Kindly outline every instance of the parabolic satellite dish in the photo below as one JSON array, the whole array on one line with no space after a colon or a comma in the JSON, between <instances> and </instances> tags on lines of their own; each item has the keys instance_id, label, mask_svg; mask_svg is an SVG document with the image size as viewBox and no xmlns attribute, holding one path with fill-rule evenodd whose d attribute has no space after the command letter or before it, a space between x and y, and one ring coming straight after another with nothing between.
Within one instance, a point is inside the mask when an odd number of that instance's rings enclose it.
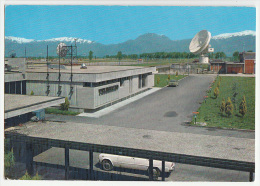
<instances>
[{"instance_id":1,"label":"parabolic satellite dish","mask_svg":"<svg viewBox=\"0 0 260 186\"><path fill-rule=\"evenodd\" d=\"M195 54L200 54L200 57L199 62L202 63L208 63L209 59L208 56L205 55L210 52L214 52L214 49L212 48L208 48L210 47L209 43L211 38L211 33L206 30L202 30L196 34L192 40L189 46L190 53L191 52Z\"/></svg>"},{"instance_id":2,"label":"parabolic satellite dish","mask_svg":"<svg viewBox=\"0 0 260 186\"><path fill-rule=\"evenodd\" d=\"M57 47L57 48L56 52L57 50L57 55L61 57L65 57L67 54L67 48L65 43L59 43Z\"/></svg>"}]
</instances>

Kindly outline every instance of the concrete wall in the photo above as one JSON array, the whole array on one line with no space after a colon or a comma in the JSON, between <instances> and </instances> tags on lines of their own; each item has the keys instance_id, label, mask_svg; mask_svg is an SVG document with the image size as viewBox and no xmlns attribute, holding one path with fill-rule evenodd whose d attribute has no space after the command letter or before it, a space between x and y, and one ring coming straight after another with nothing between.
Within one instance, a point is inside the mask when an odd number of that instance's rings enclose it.
<instances>
[{"instance_id":1,"label":"concrete wall","mask_svg":"<svg viewBox=\"0 0 260 186\"><path fill-rule=\"evenodd\" d=\"M5 58L5 62L9 65L13 67L11 68L17 67L19 71L20 73L21 71L24 75L26 68L26 58Z\"/></svg>"},{"instance_id":2,"label":"concrete wall","mask_svg":"<svg viewBox=\"0 0 260 186\"><path fill-rule=\"evenodd\" d=\"M49 81L50 91L48 96L55 96L68 97L72 108L89 109L95 109L118 100L122 98L126 97L144 90L150 87L154 86L154 75L150 72L155 68L143 68L145 69L130 70L126 73L122 75L122 72L113 72L101 74L73 74L73 92L74 93L70 94L70 73L62 73L61 77L61 81L60 85L62 86L60 95L58 95L58 73L50 73L49 77ZM33 91L35 95L39 95L46 96L47 86L46 73L27 73L27 77L26 94L29 95ZM85 87L82 85L86 82L96 82L105 81L113 79L119 79L123 76L128 78L124 80L122 87L119 82L112 83L96 87ZM130 75L136 73L147 74L145 81L145 87L138 88L138 75ZM101 89L114 86L117 85L118 89L104 94L100 94L99 91Z\"/></svg>"},{"instance_id":3,"label":"concrete wall","mask_svg":"<svg viewBox=\"0 0 260 186\"><path fill-rule=\"evenodd\" d=\"M7 82L21 81L25 80L25 78L22 73L5 73L4 77L4 81Z\"/></svg>"},{"instance_id":4,"label":"concrete wall","mask_svg":"<svg viewBox=\"0 0 260 186\"><path fill-rule=\"evenodd\" d=\"M49 92L48 96L53 96L68 97L71 106L77 106L77 90L78 86L82 87L82 83L73 83L73 87L74 91L71 96L69 93L70 93L70 82L62 82L61 85L61 93L62 94L58 95L58 82L49 82L50 89L49 87L50 92ZM28 80L26 84L26 94L28 95L32 94L31 93L32 90L34 93L34 95L47 96L47 92L46 94L47 88L47 82L45 81L34 81Z\"/></svg>"},{"instance_id":5,"label":"concrete wall","mask_svg":"<svg viewBox=\"0 0 260 186\"><path fill-rule=\"evenodd\" d=\"M114 83L109 85L106 85L94 88L94 108L97 108L104 105L112 102L117 100L118 98L119 100L119 85L120 87L119 81L118 83ZM118 89L115 91L111 92L101 95L99 94L99 90L105 88L114 86L117 85L118 85Z\"/></svg>"}]
</instances>

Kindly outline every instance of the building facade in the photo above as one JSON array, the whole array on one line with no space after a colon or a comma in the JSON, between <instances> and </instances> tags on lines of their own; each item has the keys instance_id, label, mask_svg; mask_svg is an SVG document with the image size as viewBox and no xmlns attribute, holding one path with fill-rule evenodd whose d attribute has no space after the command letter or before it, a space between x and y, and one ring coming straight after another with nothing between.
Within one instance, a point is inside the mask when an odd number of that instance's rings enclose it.
<instances>
[{"instance_id":1,"label":"building facade","mask_svg":"<svg viewBox=\"0 0 260 186\"><path fill-rule=\"evenodd\" d=\"M88 66L87 69L81 69L80 66L62 66L62 69L41 67L27 70L26 75L26 94L30 94L33 90L34 95L49 96L55 96L68 97L70 104L70 109L79 111L80 112L98 109L146 90L154 86L154 72L156 72L156 67L141 67L119 66Z\"/></svg>"}]
</instances>

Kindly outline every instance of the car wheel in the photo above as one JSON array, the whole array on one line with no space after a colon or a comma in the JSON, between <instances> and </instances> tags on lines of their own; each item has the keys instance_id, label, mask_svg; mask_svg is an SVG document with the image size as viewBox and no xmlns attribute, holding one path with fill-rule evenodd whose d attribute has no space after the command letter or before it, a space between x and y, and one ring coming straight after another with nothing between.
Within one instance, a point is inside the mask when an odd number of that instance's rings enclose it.
<instances>
[{"instance_id":1,"label":"car wheel","mask_svg":"<svg viewBox=\"0 0 260 186\"><path fill-rule=\"evenodd\" d=\"M154 169L153 167L153 180L158 180L158 176L159 177L161 173L159 169L160 168L155 167ZM147 171L148 177L149 175L149 169L148 167Z\"/></svg>"},{"instance_id":2,"label":"car wheel","mask_svg":"<svg viewBox=\"0 0 260 186\"><path fill-rule=\"evenodd\" d=\"M158 180L159 175L160 177L160 172L159 168L154 168L153 170L153 174L154 180Z\"/></svg>"},{"instance_id":3,"label":"car wheel","mask_svg":"<svg viewBox=\"0 0 260 186\"><path fill-rule=\"evenodd\" d=\"M110 160L105 159L105 160L102 161L102 164L103 170L108 171L112 170L113 168L113 166Z\"/></svg>"}]
</instances>

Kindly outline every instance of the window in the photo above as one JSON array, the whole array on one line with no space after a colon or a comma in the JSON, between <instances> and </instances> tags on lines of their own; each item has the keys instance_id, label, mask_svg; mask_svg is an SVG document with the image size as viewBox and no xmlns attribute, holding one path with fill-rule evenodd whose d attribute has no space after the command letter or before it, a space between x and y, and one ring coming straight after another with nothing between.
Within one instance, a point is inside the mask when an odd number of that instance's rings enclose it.
<instances>
[{"instance_id":1,"label":"window","mask_svg":"<svg viewBox=\"0 0 260 186\"><path fill-rule=\"evenodd\" d=\"M84 84L83 82L83 87L91 87L91 83L89 82L85 82Z\"/></svg>"}]
</instances>

